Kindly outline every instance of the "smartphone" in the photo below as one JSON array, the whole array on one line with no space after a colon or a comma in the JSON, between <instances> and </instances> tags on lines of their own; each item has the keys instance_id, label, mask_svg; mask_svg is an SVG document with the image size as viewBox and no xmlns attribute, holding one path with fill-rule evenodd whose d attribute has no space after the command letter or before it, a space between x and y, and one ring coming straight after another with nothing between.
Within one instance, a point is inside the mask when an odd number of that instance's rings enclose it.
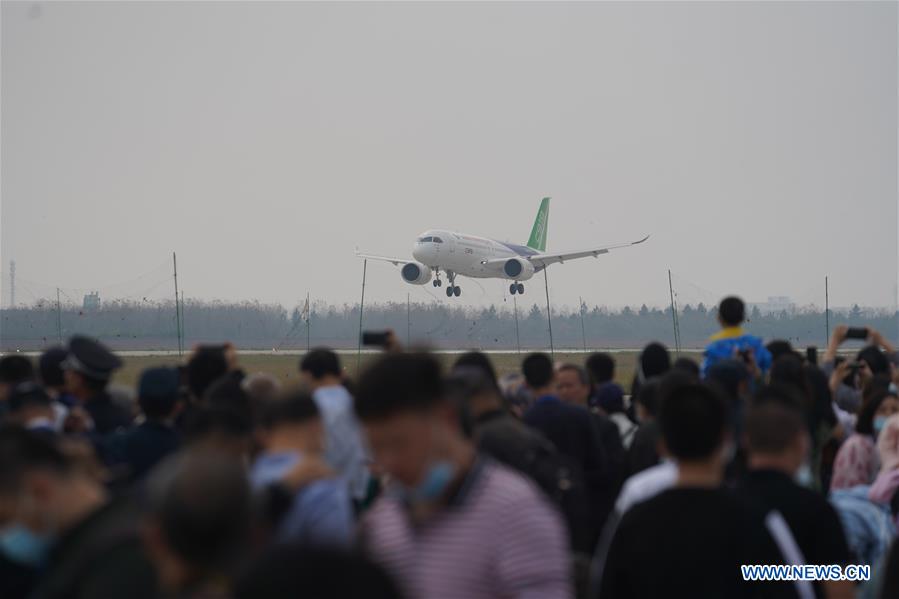
<instances>
[{"instance_id":1,"label":"smartphone","mask_svg":"<svg viewBox=\"0 0 899 599\"><path fill-rule=\"evenodd\" d=\"M389 338L389 331L364 331L362 334L362 344L366 346L371 346L384 347L387 345Z\"/></svg>"},{"instance_id":2,"label":"smartphone","mask_svg":"<svg viewBox=\"0 0 899 599\"><path fill-rule=\"evenodd\" d=\"M868 338L869 332L866 327L852 327L847 329L846 335L846 339L853 339L864 340Z\"/></svg>"},{"instance_id":3,"label":"smartphone","mask_svg":"<svg viewBox=\"0 0 899 599\"><path fill-rule=\"evenodd\" d=\"M817 347L813 346L808 346L806 349L806 358L809 364L813 365L817 365L818 359Z\"/></svg>"}]
</instances>

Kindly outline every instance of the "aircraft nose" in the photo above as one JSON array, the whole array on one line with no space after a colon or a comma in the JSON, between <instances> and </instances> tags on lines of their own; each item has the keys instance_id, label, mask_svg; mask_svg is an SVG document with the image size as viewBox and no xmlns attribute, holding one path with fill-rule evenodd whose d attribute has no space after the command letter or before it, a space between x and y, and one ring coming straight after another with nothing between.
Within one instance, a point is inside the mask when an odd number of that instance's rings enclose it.
<instances>
[{"instance_id":1,"label":"aircraft nose","mask_svg":"<svg viewBox=\"0 0 899 599\"><path fill-rule=\"evenodd\" d=\"M424 263L428 263L433 259L434 255L433 247L427 243L421 243L416 245L412 253L413 257L418 261Z\"/></svg>"}]
</instances>

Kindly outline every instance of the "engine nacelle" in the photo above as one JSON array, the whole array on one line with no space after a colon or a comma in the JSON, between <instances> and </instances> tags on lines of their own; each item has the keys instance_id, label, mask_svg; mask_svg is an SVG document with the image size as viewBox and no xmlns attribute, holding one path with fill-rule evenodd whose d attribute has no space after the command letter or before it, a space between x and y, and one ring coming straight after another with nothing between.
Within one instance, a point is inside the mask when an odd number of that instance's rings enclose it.
<instances>
[{"instance_id":1,"label":"engine nacelle","mask_svg":"<svg viewBox=\"0 0 899 599\"><path fill-rule=\"evenodd\" d=\"M416 262L409 262L402 267L401 271L401 275L404 281L410 284L419 285L425 284L431 280L431 271L430 267Z\"/></svg>"},{"instance_id":2,"label":"engine nacelle","mask_svg":"<svg viewBox=\"0 0 899 599\"><path fill-rule=\"evenodd\" d=\"M518 257L508 259L503 265L503 273L506 278L518 281L528 280L534 275L535 271L534 265L529 261Z\"/></svg>"}]
</instances>

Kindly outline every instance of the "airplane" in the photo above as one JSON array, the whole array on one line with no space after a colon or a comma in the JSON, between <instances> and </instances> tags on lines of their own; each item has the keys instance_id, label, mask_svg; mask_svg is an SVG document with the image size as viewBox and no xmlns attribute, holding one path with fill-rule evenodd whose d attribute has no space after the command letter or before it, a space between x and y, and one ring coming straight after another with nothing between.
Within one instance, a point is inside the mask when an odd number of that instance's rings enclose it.
<instances>
[{"instance_id":1,"label":"airplane","mask_svg":"<svg viewBox=\"0 0 899 599\"><path fill-rule=\"evenodd\" d=\"M406 283L422 286L430 281L435 288L443 285L440 276L442 270L446 274L449 284L446 288L446 297L459 297L462 289L456 283L457 275L472 278L496 278L510 280L509 292L513 295L525 293L523 283L550 265L580 258L605 254L611 250L640 244L646 241L649 236L633 242L560 253L547 253L545 249L547 236L550 198L545 196L541 202L527 245L507 243L472 235L437 229L425 231L415 241L412 252L413 260L395 258L361 253L357 249L356 255L361 258L390 262L395 266L401 265L401 276Z\"/></svg>"}]
</instances>

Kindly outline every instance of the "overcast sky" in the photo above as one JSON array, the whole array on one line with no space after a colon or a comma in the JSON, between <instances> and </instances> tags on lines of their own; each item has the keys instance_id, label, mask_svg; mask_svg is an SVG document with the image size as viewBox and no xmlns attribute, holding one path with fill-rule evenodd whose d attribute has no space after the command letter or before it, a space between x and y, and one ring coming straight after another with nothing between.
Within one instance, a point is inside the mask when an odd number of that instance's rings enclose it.
<instances>
[{"instance_id":1,"label":"overcast sky","mask_svg":"<svg viewBox=\"0 0 899 599\"><path fill-rule=\"evenodd\" d=\"M445 228L517 242L526 242L541 196L552 196L547 249L568 250L653 236L641 246L549 268L551 294L556 304L667 305L669 267L681 302L716 301L722 293L737 293L752 301L785 294L798 302L823 304L824 276L830 275L832 305L895 306L897 271L897 3L392 3L2 3L2 304L9 302L8 262L16 260L19 303L62 292L78 302L84 289L99 288L102 297L171 297L171 251L178 251L180 281L189 298L278 301L290 307L307 294L338 303L359 301L362 266L353 249L408 258L415 235L428 228ZM509 300L507 283L463 280L460 300L403 283L396 267L369 262L366 302L396 300L485 304ZM531 280L521 306L544 302L542 277Z\"/></svg>"}]
</instances>

